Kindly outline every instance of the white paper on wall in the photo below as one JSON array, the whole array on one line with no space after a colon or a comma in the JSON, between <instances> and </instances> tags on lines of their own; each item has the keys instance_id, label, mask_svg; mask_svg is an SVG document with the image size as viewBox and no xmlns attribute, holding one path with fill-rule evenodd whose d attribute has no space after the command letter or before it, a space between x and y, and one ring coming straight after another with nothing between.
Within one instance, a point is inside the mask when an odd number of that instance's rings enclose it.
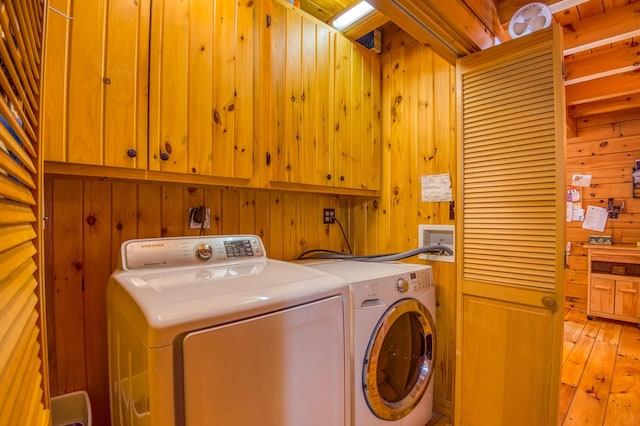
<instances>
[{"instance_id":1,"label":"white paper on wall","mask_svg":"<svg viewBox=\"0 0 640 426\"><path fill-rule=\"evenodd\" d=\"M584 187L589 187L591 181L592 175L582 174L574 174L573 173L572 178L571 186Z\"/></svg>"},{"instance_id":2,"label":"white paper on wall","mask_svg":"<svg viewBox=\"0 0 640 426\"><path fill-rule=\"evenodd\" d=\"M587 208L582 228L596 231L603 232L605 228L606 222L608 217L608 213L606 209L601 207L593 206L589 205Z\"/></svg>"},{"instance_id":3,"label":"white paper on wall","mask_svg":"<svg viewBox=\"0 0 640 426\"><path fill-rule=\"evenodd\" d=\"M429 175L422 176L422 202L445 202L452 201L452 193L450 177L448 173L445 174Z\"/></svg>"}]
</instances>

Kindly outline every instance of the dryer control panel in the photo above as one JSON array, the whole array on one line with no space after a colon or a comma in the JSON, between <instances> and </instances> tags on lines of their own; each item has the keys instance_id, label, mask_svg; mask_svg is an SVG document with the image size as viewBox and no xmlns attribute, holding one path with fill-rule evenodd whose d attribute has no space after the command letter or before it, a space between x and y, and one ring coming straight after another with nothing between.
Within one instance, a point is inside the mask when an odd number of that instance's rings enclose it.
<instances>
[{"instance_id":1,"label":"dryer control panel","mask_svg":"<svg viewBox=\"0 0 640 426\"><path fill-rule=\"evenodd\" d=\"M158 268L166 268L193 265L204 265L232 263L248 260L266 260L266 253L261 239L254 235L234 235L232 236L210 236L159 238L132 240L125 242L121 249L121 261L122 269L127 270Z\"/></svg>"}]
</instances>

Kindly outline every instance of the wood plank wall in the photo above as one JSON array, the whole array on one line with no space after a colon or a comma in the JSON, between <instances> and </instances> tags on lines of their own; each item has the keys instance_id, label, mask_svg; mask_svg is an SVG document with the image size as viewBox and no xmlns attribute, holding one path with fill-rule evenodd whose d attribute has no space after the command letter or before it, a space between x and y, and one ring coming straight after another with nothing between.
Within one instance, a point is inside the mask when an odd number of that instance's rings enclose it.
<instances>
[{"instance_id":1,"label":"wood plank wall","mask_svg":"<svg viewBox=\"0 0 640 426\"><path fill-rule=\"evenodd\" d=\"M381 56L382 80L382 139L381 196L374 200L352 200L351 225L354 250L360 254L387 253L410 250L418 247L418 224L454 224L448 203L426 203L421 201L421 175L449 173L455 195L456 151L455 68L437 55L429 48L403 38L404 33L383 33L386 53ZM455 263L428 262L412 257L406 261L414 263L427 263L433 265L437 299L436 326L438 342L434 392L434 408L442 414L452 415L454 377L456 292Z\"/></svg>"},{"instance_id":2,"label":"wood plank wall","mask_svg":"<svg viewBox=\"0 0 640 426\"><path fill-rule=\"evenodd\" d=\"M215 187L201 187L173 184L143 183L82 178L47 176L45 182L45 213L48 218L45 238L47 258L46 271L48 314L48 336L51 372L51 392L54 396L81 389L88 390L94 414L94 426L109 425L109 405L106 324L106 286L108 278L117 265L120 244L127 239L168 236L198 235L199 231L188 229L188 207L208 206L211 210L212 226L204 234L225 234L248 233L259 235L263 239L269 257L286 260L294 259L305 250L319 248L346 251L347 247L337 225L322 225L322 208L333 208L348 232L348 200L340 196Z\"/></svg>"},{"instance_id":3,"label":"wood plank wall","mask_svg":"<svg viewBox=\"0 0 640 426\"><path fill-rule=\"evenodd\" d=\"M586 311L587 301L587 255L587 249L583 247L590 235L612 235L614 243L635 243L640 240L640 198L632 198L632 171L636 159L640 159L640 110L636 109L622 114L606 114L595 116L577 122L577 135L567 139L567 174L566 181L570 183L572 174L592 174L591 186L582 190L582 206L586 209L588 205L592 205L606 208L608 198L613 198L615 206L624 202L624 209L617 219L608 219L604 233L582 229L582 222L567 222L566 237L572 244L565 275L565 307Z\"/></svg>"}]
</instances>

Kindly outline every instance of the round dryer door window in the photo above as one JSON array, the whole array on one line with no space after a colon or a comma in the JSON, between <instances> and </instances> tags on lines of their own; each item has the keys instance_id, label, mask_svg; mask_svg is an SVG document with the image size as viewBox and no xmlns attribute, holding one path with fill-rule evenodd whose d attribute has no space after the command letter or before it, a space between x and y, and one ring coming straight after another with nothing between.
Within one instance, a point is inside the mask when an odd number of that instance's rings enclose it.
<instances>
[{"instance_id":1,"label":"round dryer door window","mask_svg":"<svg viewBox=\"0 0 640 426\"><path fill-rule=\"evenodd\" d=\"M414 299L403 299L392 305L385 313L377 325L368 346L363 365L363 388L365 397L370 408L377 417L386 420L396 420L408 415L421 399L432 378L436 345L434 320L425 305Z\"/></svg>"}]
</instances>

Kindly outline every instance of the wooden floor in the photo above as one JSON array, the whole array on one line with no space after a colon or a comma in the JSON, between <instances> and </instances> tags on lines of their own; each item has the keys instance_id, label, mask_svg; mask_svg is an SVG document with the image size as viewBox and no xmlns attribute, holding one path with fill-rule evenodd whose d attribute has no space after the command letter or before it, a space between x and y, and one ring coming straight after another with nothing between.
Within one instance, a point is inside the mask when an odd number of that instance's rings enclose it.
<instances>
[{"instance_id":1,"label":"wooden floor","mask_svg":"<svg viewBox=\"0 0 640 426\"><path fill-rule=\"evenodd\" d=\"M558 426L580 425L635 426L640 425L640 329L634 324L597 318L588 321L584 312L570 310L565 314L563 361L559 407ZM434 412L434 417L428 426L444 426L451 425L450 419Z\"/></svg>"},{"instance_id":2,"label":"wooden floor","mask_svg":"<svg viewBox=\"0 0 640 426\"><path fill-rule=\"evenodd\" d=\"M558 425L609 425L613 426L640 425L640 329L634 324L602 319L587 320L584 312L569 310L565 316L563 362Z\"/></svg>"}]
</instances>

